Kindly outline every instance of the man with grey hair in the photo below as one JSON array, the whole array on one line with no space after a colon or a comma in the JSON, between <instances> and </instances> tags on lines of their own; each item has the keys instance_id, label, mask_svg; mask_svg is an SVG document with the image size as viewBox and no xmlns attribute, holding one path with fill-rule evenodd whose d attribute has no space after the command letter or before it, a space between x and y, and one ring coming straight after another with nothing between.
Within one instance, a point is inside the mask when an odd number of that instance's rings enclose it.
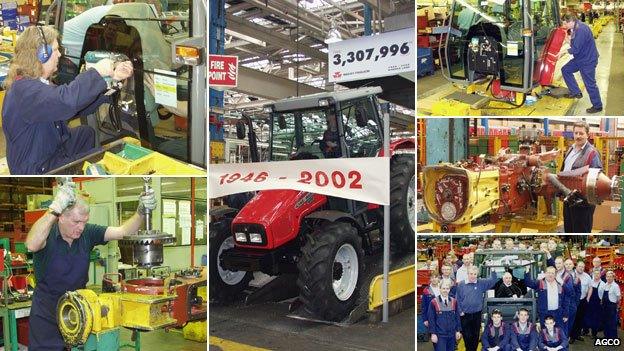
<instances>
[{"instance_id":1,"label":"man with grey hair","mask_svg":"<svg viewBox=\"0 0 624 351\"><path fill-rule=\"evenodd\" d=\"M125 235L136 234L144 220L146 209L152 210L157 206L153 190L140 194L137 212L119 227L103 226L87 223L89 219L89 206L85 201L76 195L74 183L69 182L60 186L47 212L34 223L27 236L26 247L33 253L34 271L37 282L33 296L29 322L29 350L64 350L64 341L59 331L56 318L56 308L58 300L65 292L84 288L88 280L89 259L90 253L95 246L105 244L109 241L122 239Z\"/></svg>"}]
</instances>

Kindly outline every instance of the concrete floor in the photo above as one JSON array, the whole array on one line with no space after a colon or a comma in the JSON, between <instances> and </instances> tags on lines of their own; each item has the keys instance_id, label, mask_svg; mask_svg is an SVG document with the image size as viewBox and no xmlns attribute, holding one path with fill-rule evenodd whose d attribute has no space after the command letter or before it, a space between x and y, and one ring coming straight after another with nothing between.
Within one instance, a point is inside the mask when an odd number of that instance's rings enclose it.
<instances>
[{"instance_id":1,"label":"concrete floor","mask_svg":"<svg viewBox=\"0 0 624 351\"><path fill-rule=\"evenodd\" d=\"M181 330L174 329L168 332L162 330L158 330L141 334L141 350L165 350L188 351L205 351L207 347L207 342L202 343L185 339L184 338ZM122 344L131 342L131 331L122 327L121 336L121 342Z\"/></svg>"},{"instance_id":2,"label":"concrete floor","mask_svg":"<svg viewBox=\"0 0 624 351\"><path fill-rule=\"evenodd\" d=\"M369 350L414 350L415 336L415 311L413 307L390 317L388 323L370 323L365 320L349 326L338 326L288 318L288 303L266 303L252 306L210 306L209 322L210 350L237 351L248 350L282 350L313 351L322 350L326 351Z\"/></svg>"},{"instance_id":3,"label":"concrete floor","mask_svg":"<svg viewBox=\"0 0 624 351\"><path fill-rule=\"evenodd\" d=\"M583 342L577 341L573 344L569 345L568 351L583 351L590 350L594 348L593 344L594 340L590 337L585 336L585 340ZM433 344L430 342L417 342L417 350L422 351L433 351ZM462 342L457 349L457 351L464 351L465 349ZM614 348L602 347L602 349L607 350L623 350L620 348ZM479 349L481 349L481 345L479 343Z\"/></svg>"},{"instance_id":4,"label":"concrete floor","mask_svg":"<svg viewBox=\"0 0 624 351\"><path fill-rule=\"evenodd\" d=\"M622 115L624 110L624 89L621 89L624 83L624 45L622 33L616 33L615 26L612 22L603 28L602 32L596 40L597 48L601 55L599 61L596 71L596 79L600 92L604 108L603 112L593 115L600 115L615 116ZM442 75L438 69L434 75L418 78L417 83L417 98L422 99L441 91L451 85ZM586 115L585 110L591 106L588 95L584 89L580 76L577 72L576 78L585 96L577 102L568 113L570 115Z\"/></svg>"}]
</instances>

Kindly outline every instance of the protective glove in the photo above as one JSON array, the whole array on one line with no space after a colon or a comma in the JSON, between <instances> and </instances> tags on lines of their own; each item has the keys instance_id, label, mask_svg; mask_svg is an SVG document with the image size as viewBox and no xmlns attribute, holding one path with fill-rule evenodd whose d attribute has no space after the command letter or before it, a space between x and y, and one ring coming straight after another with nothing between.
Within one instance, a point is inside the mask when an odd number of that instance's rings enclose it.
<instances>
[{"instance_id":1,"label":"protective glove","mask_svg":"<svg viewBox=\"0 0 624 351\"><path fill-rule=\"evenodd\" d=\"M112 77L114 72L114 63L111 59L107 58L104 58L96 63L92 66L103 78L108 77Z\"/></svg>"},{"instance_id":2,"label":"protective glove","mask_svg":"<svg viewBox=\"0 0 624 351\"><path fill-rule=\"evenodd\" d=\"M75 186L75 182L68 182L59 187L54 199L49 208L55 212L60 214L68 207L74 204L76 200Z\"/></svg>"},{"instance_id":3,"label":"protective glove","mask_svg":"<svg viewBox=\"0 0 624 351\"><path fill-rule=\"evenodd\" d=\"M139 197L139 204L137 210L138 214L144 215L146 214L146 210L154 210L157 206L155 194L153 189L150 189L146 192L142 192L140 196Z\"/></svg>"}]
</instances>

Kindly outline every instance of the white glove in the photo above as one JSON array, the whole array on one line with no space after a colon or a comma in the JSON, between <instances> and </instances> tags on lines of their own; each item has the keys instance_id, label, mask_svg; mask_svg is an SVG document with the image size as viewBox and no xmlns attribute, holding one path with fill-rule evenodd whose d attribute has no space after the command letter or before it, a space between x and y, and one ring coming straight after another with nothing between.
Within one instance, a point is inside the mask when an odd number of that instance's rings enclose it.
<instances>
[{"instance_id":1,"label":"white glove","mask_svg":"<svg viewBox=\"0 0 624 351\"><path fill-rule=\"evenodd\" d=\"M75 187L75 183L71 182L68 182L59 187L55 197L49 208L55 212L61 214L66 208L75 203L76 199Z\"/></svg>"},{"instance_id":2,"label":"white glove","mask_svg":"<svg viewBox=\"0 0 624 351\"><path fill-rule=\"evenodd\" d=\"M157 206L155 194L153 189L149 189L147 192L143 192L139 197L139 205L137 209L137 212L142 215L146 215L146 209L150 210L154 210Z\"/></svg>"},{"instance_id":3,"label":"white glove","mask_svg":"<svg viewBox=\"0 0 624 351\"><path fill-rule=\"evenodd\" d=\"M114 72L114 63L111 59L107 58L104 58L96 63L92 66L103 78L106 77L112 77Z\"/></svg>"}]
</instances>

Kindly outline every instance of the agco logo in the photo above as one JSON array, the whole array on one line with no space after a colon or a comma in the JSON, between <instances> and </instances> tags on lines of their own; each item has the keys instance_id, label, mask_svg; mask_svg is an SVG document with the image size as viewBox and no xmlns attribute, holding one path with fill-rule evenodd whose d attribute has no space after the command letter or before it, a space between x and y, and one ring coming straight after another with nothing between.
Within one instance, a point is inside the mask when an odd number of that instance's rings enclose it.
<instances>
[{"instance_id":1,"label":"agco logo","mask_svg":"<svg viewBox=\"0 0 624 351\"><path fill-rule=\"evenodd\" d=\"M342 73L340 72L336 72L334 73L333 74L333 78L338 78L342 77Z\"/></svg>"},{"instance_id":2,"label":"agco logo","mask_svg":"<svg viewBox=\"0 0 624 351\"><path fill-rule=\"evenodd\" d=\"M622 341L618 338L597 338L595 341L594 346L620 346Z\"/></svg>"}]
</instances>

